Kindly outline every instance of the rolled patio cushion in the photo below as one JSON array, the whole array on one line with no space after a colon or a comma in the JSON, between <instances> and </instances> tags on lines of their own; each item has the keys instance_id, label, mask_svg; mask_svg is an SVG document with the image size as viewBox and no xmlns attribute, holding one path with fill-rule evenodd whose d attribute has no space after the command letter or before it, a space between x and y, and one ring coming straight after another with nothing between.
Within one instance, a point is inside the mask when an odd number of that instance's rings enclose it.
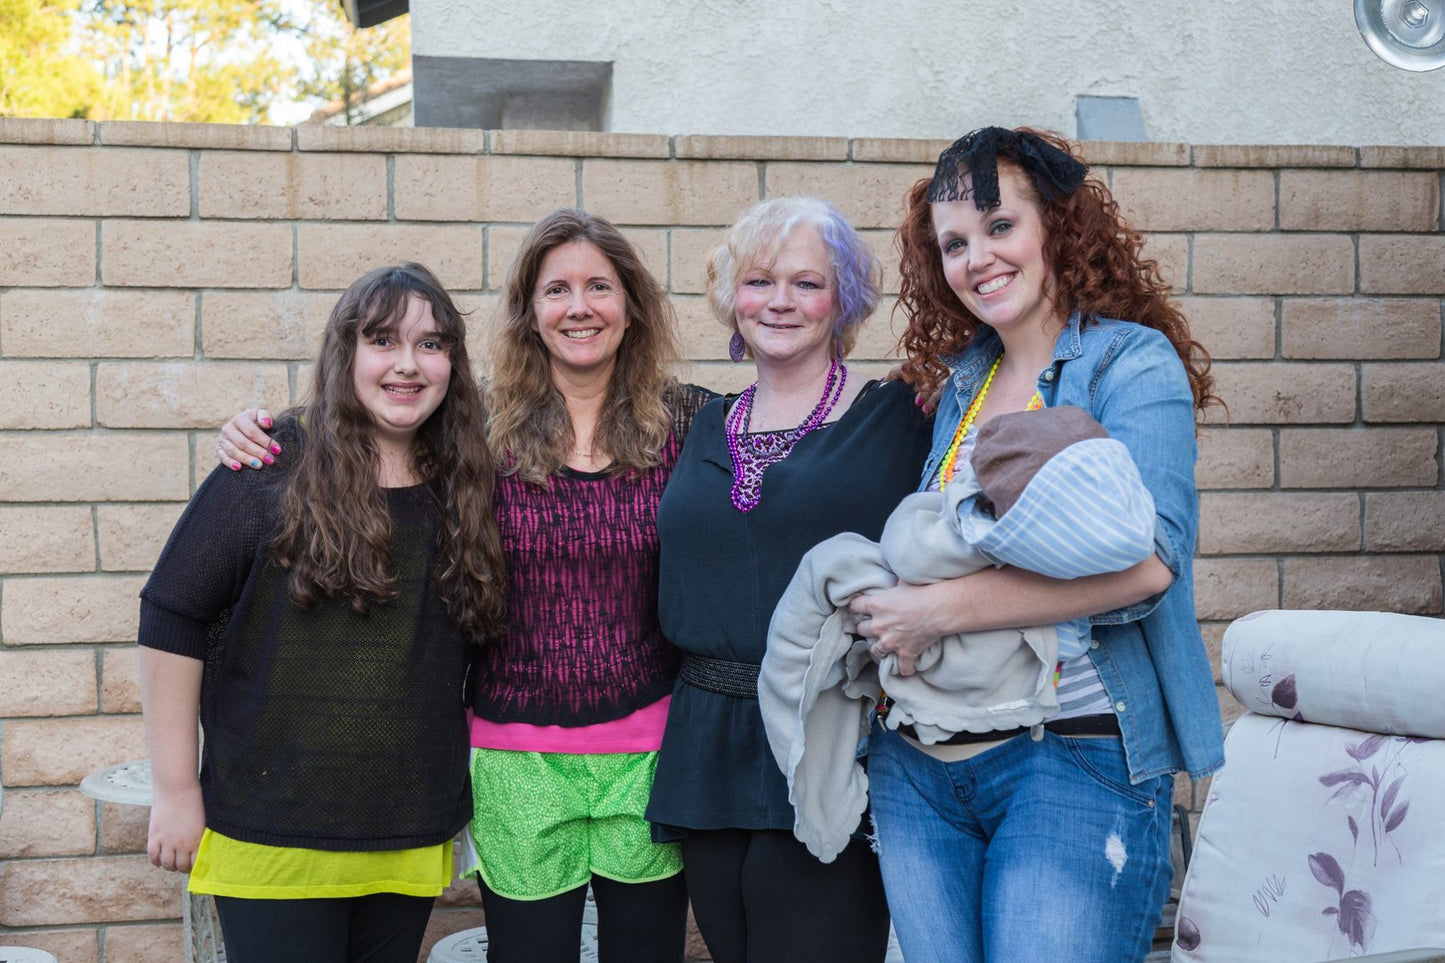
<instances>
[{"instance_id":1,"label":"rolled patio cushion","mask_svg":"<svg viewBox=\"0 0 1445 963\"><path fill-rule=\"evenodd\" d=\"M1384 734L1445 738L1445 620L1391 613L1301 610L1269 610L1251 614L1233 622L1224 636L1221 669L1223 684L1243 706L1256 713L1312 723L1342 726Z\"/></svg>"}]
</instances>

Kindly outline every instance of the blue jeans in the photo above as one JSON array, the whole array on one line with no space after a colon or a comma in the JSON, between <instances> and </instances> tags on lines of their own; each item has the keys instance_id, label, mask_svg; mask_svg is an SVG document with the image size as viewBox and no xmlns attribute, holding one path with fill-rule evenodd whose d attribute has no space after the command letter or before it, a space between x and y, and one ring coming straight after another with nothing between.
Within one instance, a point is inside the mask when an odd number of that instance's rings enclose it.
<instances>
[{"instance_id":1,"label":"blue jeans","mask_svg":"<svg viewBox=\"0 0 1445 963\"><path fill-rule=\"evenodd\" d=\"M1039 743L1023 734L968 760L944 764L921 752L898 735L875 724L868 757L870 796L887 901L907 963L1117 962L1144 959L1172 878L1169 844L1173 779L1164 775L1130 786L1122 745L1118 738L1069 738L1046 733Z\"/></svg>"}]
</instances>

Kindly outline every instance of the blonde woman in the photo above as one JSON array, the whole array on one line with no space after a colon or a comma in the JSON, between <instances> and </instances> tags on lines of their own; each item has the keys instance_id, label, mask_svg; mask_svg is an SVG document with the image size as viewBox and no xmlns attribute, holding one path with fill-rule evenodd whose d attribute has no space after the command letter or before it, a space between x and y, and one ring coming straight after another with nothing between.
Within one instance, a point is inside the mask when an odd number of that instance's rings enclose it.
<instances>
[{"instance_id":1,"label":"blonde woman","mask_svg":"<svg viewBox=\"0 0 1445 963\"><path fill-rule=\"evenodd\" d=\"M844 530L877 538L888 515L914 485L928 447L929 429L907 385L867 380L849 371L846 360L860 326L878 303L879 263L834 205L812 198L791 197L764 201L742 216L709 264L709 295L714 311L730 332L733 357L753 359L758 380L740 396L715 400L700 411L659 509L662 556L660 612L663 631L684 653L648 811L659 839L681 839L694 915L716 963L881 961L886 951L888 920L876 854L858 837L832 863L819 863L791 833L794 817L785 782L769 748L757 700L756 681L773 610L807 549Z\"/></svg>"}]
</instances>

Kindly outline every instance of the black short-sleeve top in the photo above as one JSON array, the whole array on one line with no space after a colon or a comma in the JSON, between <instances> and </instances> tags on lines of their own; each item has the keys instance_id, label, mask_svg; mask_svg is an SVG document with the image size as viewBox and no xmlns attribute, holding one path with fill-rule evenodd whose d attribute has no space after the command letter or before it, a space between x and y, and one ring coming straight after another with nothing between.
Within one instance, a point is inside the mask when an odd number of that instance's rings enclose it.
<instances>
[{"instance_id":1,"label":"black short-sleeve top","mask_svg":"<svg viewBox=\"0 0 1445 963\"><path fill-rule=\"evenodd\" d=\"M760 665L773 610L807 550L825 539L848 530L876 540L888 515L903 497L914 490L930 444L931 426L916 406L912 389L900 382L869 383L840 418L804 436L785 460L766 468L759 504L746 514L737 510L730 499L733 475L723 420L731 398L712 401L700 411L659 505L658 528L661 545L659 616L664 635L684 653ZM794 820L784 778L770 751L757 702L698 689L679 679L676 683L647 813L659 839L674 838L686 829L791 829Z\"/></svg>"}]
</instances>

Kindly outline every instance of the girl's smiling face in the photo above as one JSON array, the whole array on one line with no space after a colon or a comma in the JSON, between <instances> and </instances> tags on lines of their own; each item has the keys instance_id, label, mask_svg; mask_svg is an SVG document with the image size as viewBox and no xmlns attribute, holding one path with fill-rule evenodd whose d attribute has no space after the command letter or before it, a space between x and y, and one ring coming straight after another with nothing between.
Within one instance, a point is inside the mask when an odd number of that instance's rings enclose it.
<instances>
[{"instance_id":1,"label":"girl's smiling face","mask_svg":"<svg viewBox=\"0 0 1445 963\"><path fill-rule=\"evenodd\" d=\"M368 335L358 332L356 352L353 364L353 386L359 400L368 412L375 427L378 445L408 450L417 431L445 399L451 375L451 364L447 341L433 315L431 302L412 295L407 301L404 315L388 328Z\"/></svg>"},{"instance_id":2,"label":"girl's smiling face","mask_svg":"<svg viewBox=\"0 0 1445 963\"><path fill-rule=\"evenodd\" d=\"M1050 332L1064 320L1054 301L1055 280L1042 251L1045 234L1041 205L1027 177L1010 163L999 163L1000 205L980 212L971 198L933 203L930 208L945 276L951 289L969 311L981 321L1000 332L1037 327Z\"/></svg>"}]
</instances>

